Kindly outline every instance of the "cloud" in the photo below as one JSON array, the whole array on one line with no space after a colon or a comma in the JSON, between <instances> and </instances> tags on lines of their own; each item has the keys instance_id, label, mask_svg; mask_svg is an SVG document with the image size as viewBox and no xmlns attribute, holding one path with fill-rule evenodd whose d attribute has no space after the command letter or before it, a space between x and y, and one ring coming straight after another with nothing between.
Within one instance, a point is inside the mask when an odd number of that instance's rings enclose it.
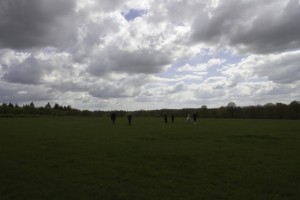
<instances>
[{"instance_id":1,"label":"cloud","mask_svg":"<svg viewBox=\"0 0 300 200\"><path fill-rule=\"evenodd\" d=\"M228 80L227 78L223 76L218 76L220 77L211 77L207 78L204 82L204 84L209 86L213 89L226 89L227 86L228 88Z\"/></svg>"},{"instance_id":2,"label":"cloud","mask_svg":"<svg viewBox=\"0 0 300 200\"><path fill-rule=\"evenodd\" d=\"M65 71L71 69L69 68L70 56L66 53L62 53L52 52L46 49L46 50L35 54L27 55L26 56L22 54L19 55L14 52L10 52L11 55L16 55L15 59L10 58L2 63L5 67L2 71L2 75L1 79L7 82L15 83L28 84L41 84L46 82L50 83L53 81L57 81L57 79L62 78L62 76L66 79L68 74L69 73ZM7 62L11 64L6 65Z\"/></svg>"},{"instance_id":3,"label":"cloud","mask_svg":"<svg viewBox=\"0 0 300 200\"><path fill-rule=\"evenodd\" d=\"M57 98L57 96L49 90L46 88L41 87L32 85L20 85L10 84L3 82L0 81L0 97L1 101L6 102L19 103L28 102L35 101L33 102L40 101L50 101Z\"/></svg>"},{"instance_id":4,"label":"cloud","mask_svg":"<svg viewBox=\"0 0 300 200\"><path fill-rule=\"evenodd\" d=\"M195 20L192 26L191 40L194 42L198 42L211 44L222 47L229 46L242 53L254 53L263 54L283 51L292 49L296 49L300 47L300 42L299 38L300 30L300 6L298 0L280 1L260 1L256 0L252 1L228 0L230 1L220 1L216 8L210 8L201 12Z\"/></svg>"},{"instance_id":5,"label":"cloud","mask_svg":"<svg viewBox=\"0 0 300 200\"><path fill-rule=\"evenodd\" d=\"M97 1L91 1L91 2L95 3L93 4L98 6L95 8L100 9L106 11L113 11L117 9L118 9L124 5L124 1L120 0L101 0Z\"/></svg>"},{"instance_id":6,"label":"cloud","mask_svg":"<svg viewBox=\"0 0 300 200\"><path fill-rule=\"evenodd\" d=\"M0 49L0 68L2 65L3 69L5 69L12 65L16 65L19 64L28 58L30 55L29 53L19 52L14 51L10 49ZM0 74L1 76L1 72Z\"/></svg>"},{"instance_id":7,"label":"cloud","mask_svg":"<svg viewBox=\"0 0 300 200\"><path fill-rule=\"evenodd\" d=\"M192 66L189 64L187 64L183 66L178 68L177 71L180 72L190 71L191 72L204 72L208 70L208 69L212 67L219 66L226 62L226 60L224 59L218 59L214 58L209 60L205 63L196 65L197 66Z\"/></svg>"},{"instance_id":8,"label":"cloud","mask_svg":"<svg viewBox=\"0 0 300 200\"><path fill-rule=\"evenodd\" d=\"M88 87L88 93L94 97L96 97L105 99L114 98L131 98L136 96L140 93L142 92L142 87L149 81L149 77L150 76L141 74L142 75L133 75L129 77L125 74L121 74L115 73L102 78L99 80L97 80Z\"/></svg>"},{"instance_id":9,"label":"cloud","mask_svg":"<svg viewBox=\"0 0 300 200\"><path fill-rule=\"evenodd\" d=\"M300 79L300 68L299 64L300 60L300 50L294 51L274 54L262 55L253 55L249 56L241 61L240 63L236 64L229 65L221 70L224 75L230 76L231 81L235 83L242 81L249 81L253 78L258 76L262 78L267 77L271 81L282 84L290 84L298 82Z\"/></svg>"},{"instance_id":10,"label":"cloud","mask_svg":"<svg viewBox=\"0 0 300 200\"><path fill-rule=\"evenodd\" d=\"M300 79L299 72L300 50L299 31L299 2L295 0L282 1L278 0L238 0L218 1L194 0L190 1L180 0L168 1L136 0L52 0L1 0L0 8L0 101L38 101L42 103L47 101L73 105L86 109L144 109L171 107L175 108L194 107L205 104L209 106L225 105L230 101L234 101L238 104L257 103L275 99L287 101L299 98Z\"/></svg>"},{"instance_id":11,"label":"cloud","mask_svg":"<svg viewBox=\"0 0 300 200\"><path fill-rule=\"evenodd\" d=\"M2 0L0 3L0 47L4 47L16 49L23 49L36 47L53 46L60 46L76 39L76 30L77 22L76 24L75 1L71 0L66 0L62 1L58 0Z\"/></svg>"},{"instance_id":12,"label":"cloud","mask_svg":"<svg viewBox=\"0 0 300 200\"><path fill-rule=\"evenodd\" d=\"M101 52L97 56L96 60L92 62L88 69L88 70L92 75L99 76L103 75L109 72L123 72L131 74L138 73L145 73L143 74L152 73L157 73L162 72L171 61L168 55L158 51L153 50L143 49L131 52L119 49L118 47L109 47Z\"/></svg>"},{"instance_id":13,"label":"cloud","mask_svg":"<svg viewBox=\"0 0 300 200\"><path fill-rule=\"evenodd\" d=\"M134 88L126 87L110 83L106 83L108 84L99 85L94 88L91 88L89 92L93 97L108 98L117 98L132 97L136 95L137 94L135 89Z\"/></svg>"},{"instance_id":14,"label":"cloud","mask_svg":"<svg viewBox=\"0 0 300 200\"><path fill-rule=\"evenodd\" d=\"M272 54L263 59L262 58L263 62L255 66L255 71L253 72L261 76L266 76L272 81L283 84L287 83L288 84L294 83L300 80L300 64L299 66L300 58L300 51L296 51L294 52L287 52L279 54ZM259 56L255 57L254 55L251 59L250 57L249 60L254 59L254 60L259 59L260 59Z\"/></svg>"},{"instance_id":15,"label":"cloud","mask_svg":"<svg viewBox=\"0 0 300 200\"><path fill-rule=\"evenodd\" d=\"M226 90L220 89L214 89L210 87L204 86L206 85L202 85L200 86L199 86L197 90L196 90L194 94L197 99L202 99L206 100L211 99L218 99L216 98L223 99L226 94Z\"/></svg>"},{"instance_id":16,"label":"cloud","mask_svg":"<svg viewBox=\"0 0 300 200\"><path fill-rule=\"evenodd\" d=\"M235 99L233 100L240 105L247 105L264 104L270 102L276 103L278 102L289 103L295 99L299 99L299 83L293 86L291 85L284 85L272 82L273 81L260 81L262 82L242 83L233 88L228 91L228 95Z\"/></svg>"},{"instance_id":17,"label":"cloud","mask_svg":"<svg viewBox=\"0 0 300 200\"><path fill-rule=\"evenodd\" d=\"M178 82L180 83L177 83L169 88L168 87L167 94L174 94L178 93L183 92L187 89L187 85L183 82Z\"/></svg>"},{"instance_id":18,"label":"cloud","mask_svg":"<svg viewBox=\"0 0 300 200\"><path fill-rule=\"evenodd\" d=\"M45 72L42 66L38 66L42 63L37 60L33 58L29 58L24 62L18 65L12 66L6 71L2 77L2 80L13 83L33 84L39 84L42 76Z\"/></svg>"},{"instance_id":19,"label":"cloud","mask_svg":"<svg viewBox=\"0 0 300 200\"><path fill-rule=\"evenodd\" d=\"M151 8L149 11L149 21L152 23L160 23L165 20L166 20L172 23L182 26L190 24L190 23L194 18L196 14L200 12L206 7L207 1L200 0L188 1L180 0L176 0L174 1L162 1L152 2L151 4Z\"/></svg>"}]
</instances>

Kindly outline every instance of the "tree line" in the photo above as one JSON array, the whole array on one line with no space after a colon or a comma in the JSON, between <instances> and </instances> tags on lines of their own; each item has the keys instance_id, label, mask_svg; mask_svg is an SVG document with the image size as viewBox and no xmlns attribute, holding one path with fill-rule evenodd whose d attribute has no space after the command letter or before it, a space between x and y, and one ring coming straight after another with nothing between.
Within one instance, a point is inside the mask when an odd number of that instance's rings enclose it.
<instances>
[{"instance_id":1,"label":"tree line","mask_svg":"<svg viewBox=\"0 0 300 200\"><path fill-rule=\"evenodd\" d=\"M238 106L233 102L229 102L226 106L222 106L218 108L209 108L205 105L198 108L167 109L151 110L139 110L130 112L135 117L161 117L166 114L170 116L175 114L175 117L185 117L190 114L197 114L198 117L203 118L237 118L260 119L300 119L300 101L293 101L289 104L277 103L276 104L268 103L264 105L246 106ZM52 106L49 102L44 106L37 107L32 101L31 103L20 106L17 104L7 103L3 103L0 106L0 116L3 117L26 116L87 116L108 117L112 111L119 117L127 116L129 112L123 110L105 111L97 111L81 110L73 108L69 105L67 106L63 106L56 103Z\"/></svg>"}]
</instances>

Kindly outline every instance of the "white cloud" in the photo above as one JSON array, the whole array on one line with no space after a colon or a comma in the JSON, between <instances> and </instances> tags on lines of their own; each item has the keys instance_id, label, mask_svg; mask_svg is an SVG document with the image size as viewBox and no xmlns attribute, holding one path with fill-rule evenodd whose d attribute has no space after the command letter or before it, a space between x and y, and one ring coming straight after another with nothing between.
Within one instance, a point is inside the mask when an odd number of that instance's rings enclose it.
<instances>
[{"instance_id":1,"label":"white cloud","mask_svg":"<svg viewBox=\"0 0 300 200\"><path fill-rule=\"evenodd\" d=\"M61 80L62 78L66 78L70 66L69 62L71 61L69 53L58 53L46 50L40 52L36 54L32 54L29 56L22 54L16 57L15 61L10 61L10 64L2 70L3 75L1 79L12 83L33 84L40 84L44 82L52 82ZM19 55L14 52L13 54Z\"/></svg>"},{"instance_id":2,"label":"white cloud","mask_svg":"<svg viewBox=\"0 0 300 200\"><path fill-rule=\"evenodd\" d=\"M214 89L213 87L205 85L200 85L195 92L195 97L198 99L205 99L203 100L211 99L215 99L224 98L225 95L226 97L226 90L222 89Z\"/></svg>"},{"instance_id":3,"label":"white cloud","mask_svg":"<svg viewBox=\"0 0 300 200\"><path fill-rule=\"evenodd\" d=\"M231 101L241 104L267 102L272 99L286 102L299 99L300 62L300 45L299 2L295 0L262 0L230 0L226 1L186 0L163 1L143 0L139 1L131 0L86 0L47 1L43 0L2 0L0 4L0 101L24 102L29 101L38 101L43 104L48 101L74 105L86 109L142 109L170 107L176 108L187 107L196 107L205 104L212 107L224 105ZM143 14L133 20L125 20L124 13L134 10L144 10ZM243 60L235 59L234 53L240 54ZM225 48L229 53L216 51Z\"/></svg>"},{"instance_id":4,"label":"white cloud","mask_svg":"<svg viewBox=\"0 0 300 200\"><path fill-rule=\"evenodd\" d=\"M225 67L222 73L231 77L231 81L235 83L242 81L245 81L257 76L262 78L267 77L271 81L282 84L291 84L296 82L300 80L300 68L299 64L300 58L300 50L294 51L274 54L262 55L253 55L249 56L241 61L240 63L231 65Z\"/></svg>"},{"instance_id":5,"label":"white cloud","mask_svg":"<svg viewBox=\"0 0 300 200\"><path fill-rule=\"evenodd\" d=\"M215 59L217 58L212 58L205 63L199 64L195 66L191 66L190 64L187 64L183 66L178 68L177 71L180 72L190 71L191 72L206 72L209 68L219 66L226 62L226 60L224 59L219 59L221 58Z\"/></svg>"}]
</instances>

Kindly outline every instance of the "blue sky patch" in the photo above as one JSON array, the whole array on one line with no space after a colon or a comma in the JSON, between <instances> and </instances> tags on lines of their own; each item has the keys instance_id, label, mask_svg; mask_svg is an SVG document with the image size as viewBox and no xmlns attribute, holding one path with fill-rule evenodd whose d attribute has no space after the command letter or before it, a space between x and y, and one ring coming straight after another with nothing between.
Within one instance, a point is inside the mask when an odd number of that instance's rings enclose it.
<instances>
[{"instance_id":1,"label":"blue sky patch","mask_svg":"<svg viewBox=\"0 0 300 200\"><path fill-rule=\"evenodd\" d=\"M122 13L122 14L127 21L131 21L138 17L139 17L145 14L146 12L145 10L137 9L130 9L126 12Z\"/></svg>"},{"instance_id":2,"label":"blue sky patch","mask_svg":"<svg viewBox=\"0 0 300 200\"><path fill-rule=\"evenodd\" d=\"M160 74L159 76L165 78L174 78L174 76L179 75L193 75L198 74L192 71L184 71L178 72L177 70L181 67L185 65L195 66L195 67L199 64L204 64L208 63L211 59L218 59L223 60L225 61L220 64L216 64L203 71L207 73L206 75L203 75L204 80L205 79L212 76L220 76L220 72L218 70L221 66L237 63L238 63L246 56L241 56L233 54L229 49L223 49L216 52L212 54L207 50L204 49L203 52L201 52L193 57L188 59L178 60L173 63L171 68L165 72Z\"/></svg>"}]
</instances>

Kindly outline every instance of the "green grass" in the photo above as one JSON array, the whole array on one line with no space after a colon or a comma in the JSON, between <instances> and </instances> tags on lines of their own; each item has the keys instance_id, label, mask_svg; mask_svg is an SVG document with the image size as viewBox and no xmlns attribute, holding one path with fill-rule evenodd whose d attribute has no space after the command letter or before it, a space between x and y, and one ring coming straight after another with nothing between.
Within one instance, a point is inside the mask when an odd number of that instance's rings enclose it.
<instances>
[{"instance_id":1,"label":"green grass","mask_svg":"<svg viewBox=\"0 0 300 200\"><path fill-rule=\"evenodd\" d=\"M124 119L118 119L114 127L108 119L64 117L60 118L42 117L38 118L0 118L0 199L111 199L129 200L158 199L196 199L264 199L300 199L300 121L276 120L234 120L200 119L197 124L187 124L184 119L176 119L175 124L164 124L162 119L134 119L131 128Z\"/></svg>"}]
</instances>

